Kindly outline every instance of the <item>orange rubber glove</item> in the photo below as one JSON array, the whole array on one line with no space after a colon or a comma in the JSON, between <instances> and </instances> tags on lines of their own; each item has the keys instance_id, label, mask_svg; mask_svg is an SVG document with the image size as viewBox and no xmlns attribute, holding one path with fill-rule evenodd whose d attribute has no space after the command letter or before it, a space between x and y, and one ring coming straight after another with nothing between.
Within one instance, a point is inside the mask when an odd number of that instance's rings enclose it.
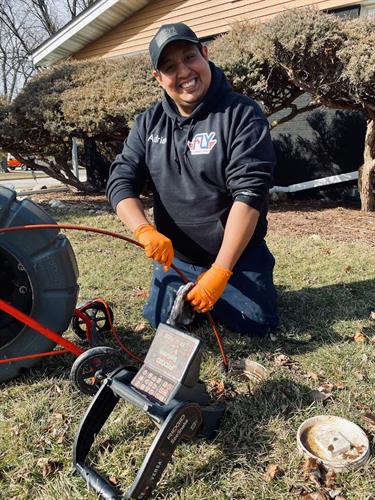
<instances>
[{"instance_id":1,"label":"orange rubber glove","mask_svg":"<svg viewBox=\"0 0 375 500\"><path fill-rule=\"evenodd\" d=\"M214 263L209 270L201 274L198 278L194 287L187 295L187 300L190 301L194 309L199 312L206 312L210 310L223 293L228 281L233 273L229 270L223 267L218 264Z\"/></svg>"},{"instance_id":2,"label":"orange rubber glove","mask_svg":"<svg viewBox=\"0 0 375 500\"><path fill-rule=\"evenodd\" d=\"M134 232L137 241L143 245L146 253L147 257L151 258L164 265L164 272L168 271L174 257L174 252L171 240L155 229L155 227L150 224L142 224L135 229Z\"/></svg>"}]
</instances>

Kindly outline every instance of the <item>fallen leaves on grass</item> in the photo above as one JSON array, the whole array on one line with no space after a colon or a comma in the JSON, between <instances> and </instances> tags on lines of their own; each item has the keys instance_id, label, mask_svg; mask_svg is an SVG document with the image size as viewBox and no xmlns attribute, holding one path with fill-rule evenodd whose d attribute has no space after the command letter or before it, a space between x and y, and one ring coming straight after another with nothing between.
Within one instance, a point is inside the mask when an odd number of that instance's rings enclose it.
<instances>
[{"instance_id":1,"label":"fallen leaves on grass","mask_svg":"<svg viewBox=\"0 0 375 500\"><path fill-rule=\"evenodd\" d=\"M62 467L61 463L57 461L42 457L44 458L39 458L36 463L37 466L41 469L43 477L47 477L53 474Z\"/></svg>"},{"instance_id":2,"label":"fallen leaves on grass","mask_svg":"<svg viewBox=\"0 0 375 500\"><path fill-rule=\"evenodd\" d=\"M326 247L322 247L321 250L322 252L329 255L330 253L331 255L331 249L330 249Z\"/></svg>"},{"instance_id":3,"label":"fallen leaves on grass","mask_svg":"<svg viewBox=\"0 0 375 500\"><path fill-rule=\"evenodd\" d=\"M326 400L331 397L332 397L333 391L335 387L333 383L328 382L323 383L318 389L315 389L310 392L311 399L315 402L321 402Z\"/></svg>"},{"instance_id":4,"label":"fallen leaves on grass","mask_svg":"<svg viewBox=\"0 0 375 500\"><path fill-rule=\"evenodd\" d=\"M268 482L272 481L275 478L280 477L283 473L283 471L278 465L274 464L268 464L265 471L264 476L265 480Z\"/></svg>"},{"instance_id":5,"label":"fallen leaves on grass","mask_svg":"<svg viewBox=\"0 0 375 500\"><path fill-rule=\"evenodd\" d=\"M363 333L364 332L358 331L354 333L353 340L358 343L365 343L367 340L367 336Z\"/></svg>"},{"instance_id":6,"label":"fallen leaves on grass","mask_svg":"<svg viewBox=\"0 0 375 500\"><path fill-rule=\"evenodd\" d=\"M336 473L332 470L326 470L323 465L318 462L315 458L310 457L305 459L302 465L302 469L303 477L305 481L314 485L314 491L311 491L311 489L307 484L300 487L298 492L300 497L302 497L306 500L320 500L325 499L346 500L341 494L343 489L338 488L336 483L337 479Z\"/></svg>"},{"instance_id":7,"label":"fallen leaves on grass","mask_svg":"<svg viewBox=\"0 0 375 500\"><path fill-rule=\"evenodd\" d=\"M103 437L98 439L96 444L98 448L99 453L110 452L114 451L113 450L113 445L111 442L109 438Z\"/></svg>"},{"instance_id":8,"label":"fallen leaves on grass","mask_svg":"<svg viewBox=\"0 0 375 500\"><path fill-rule=\"evenodd\" d=\"M363 420L364 418L365 422L375 429L375 414L374 414L370 412L366 412L363 416Z\"/></svg>"},{"instance_id":9,"label":"fallen leaves on grass","mask_svg":"<svg viewBox=\"0 0 375 500\"><path fill-rule=\"evenodd\" d=\"M319 388L318 386L318 390L326 394L332 394L333 390L334 390L335 386L333 383L329 382L324 382Z\"/></svg>"},{"instance_id":10,"label":"fallen leaves on grass","mask_svg":"<svg viewBox=\"0 0 375 500\"><path fill-rule=\"evenodd\" d=\"M133 291L134 296L144 298L148 298L149 296L149 291L144 289L139 288L135 288Z\"/></svg>"},{"instance_id":11,"label":"fallen leaves on grass","mask_svg":"<svg viewBox=\"0 0 375 500\"><path fill-rule=\"evenodd\" d=\"M356 371L354 374L357 379L357 380L362 381L368 381L369 377L368 376L368 372L364 369L363 368L361 369Z\"/></svg>"},{"instance_id":12,"label":"fallen leaves on grass","mask_svg":"<svg viewBox=\"0 0 375 500\"><path fill-rule=\"evenodd\" d=\"M316 381L318 381L320 377L318 373L312 372L308 372L305 376L306 378Z\"/></svg>"},{"instance_id":13,"label":"fallen leaves on grass","mask_svg":"<svg viewBox=\"0 0 375 500\"><path fill-rule=\"evenodd\" d=\"M327 394L320 391L316 389L315 389L311 391L310 392L310 396L312 401L318 403L316 402L321 402L326 400L332 396L332 394Z\"/></svg>"},{"instance_id":14,"label":"fallen leaves on grass","mask_svg":"<svg viewBox=\"0 0 375 500\"><path fill-rule=\"evenodd\" d=\"M59 444L62 444L66 439L69 433L71 426L72 418L68 417L61 413L54 413L52 417L52 421L49 426L44 429L42 441L46 442L52 439Z\"/></svg>"},{"instance_id":15,"label":"fallen leaves on grass","mask_svg":"<svg viewBox=\"0 0 375 500\"><path fill-rule=\"evenodd\" d=\"M142 321L135 326L133 330L136 333L140 333L146 330L148 325L148 323L144 321Z\"/></svg>"},{"instance_id":16,"label":"fallen leaves on grass","mask_svg":"<svg viewBox=\"0 0 375 500\"><path fill-rule=\"evenodd\" d=\"M214 380L208 382L208 386L210 389L214 397L218 400L231 400L235 398L237 396L238 392L233 388L229 386L226 386L223 380Z\"/></svg>"},{"instance_id":17,"label":"fallen leaves on grass","mask_svg":"<svg viewBox=\"0 0 375 500\"><path fill-rule=\"evenodd\" d=\"M306 500L328 500L329 498L329 497L325 492L317 491L319 492L315 492L303 494L301 496Z\"/></svg>"},{"instance_id":18,"label":"fallen leaves on grass","mask_svg":"<svg viewBox=\"0 0 375 500\"><path fill-rule=\"evenodd\" d=\"M348 265L349 266L344 267L343 271L347 273L351 272L352 270L352 266Z\"/></svg>"},{"instance_id":19,"label":"fallen leaves on grass","mask_svg":"<svg viewBox=\"0 0 375 500\"><path fill-rule=\"evenodd\" d=\"M363 445L353 445L350 450L347 451L342 454L343 458L347 460L355 460L360 457L365 449L365 446Z\"/></svg>"},{"instance_id":20,"label":"fallen leaves on grass","mask_svg":"<svg viewBox=\"0 0 375 500\"><path fill-rule=\"evenodd\" d=\"M279 354L274 358L274 362L276 366L286 367L287 368L293 371L297 371L300 369L300 365L299 361L295 360L294 360L287 355L285 354Z\"/></svg>"},{"instance_id":21,"label":"fallen leaves on grass","mask_svg":"<svg viewBox=\"0 0 375 500\"><path fill-rule=\"evenodd\" d=\"M303 476L305 480L314 483L317 487L322 485L323 478L320 463L319 465L315 458L309 457L303 462L302 467Z\"/></svg>"},{"instance_id":22,"label":"fallen leaves on grass","mask_svg":"<svg viewBox=\"0 0 375 500\"><path fill-rule=\"evenodd\" d=\"M109 482L115 486L118 486L119 485L119 481L116 476L112 475L109 478Z\"/></svg>"}]
</instances>

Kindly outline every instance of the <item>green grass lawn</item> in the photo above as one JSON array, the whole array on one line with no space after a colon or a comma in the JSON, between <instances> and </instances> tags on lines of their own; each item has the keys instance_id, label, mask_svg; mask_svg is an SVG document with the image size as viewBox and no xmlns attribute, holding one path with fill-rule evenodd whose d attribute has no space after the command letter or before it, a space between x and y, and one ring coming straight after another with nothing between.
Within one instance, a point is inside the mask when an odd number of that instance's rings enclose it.
<instances>
[{"instance_id":1,"label":"green grass lawn","mask_svg":"<svg viewBox=\"0 0 375 500\"><path fill-rule=\"evenodd\" d=\"M281 236L270 233L268 242L277 260L275 279L279 294L279 309L282 326L277 342L253 340L223 331L224 343L229 358L249 357L263 364L269 370L269 377L262 382L243 381L239 378L222 376L218 368L220 356L210 328L202 328L195 332L205 343L201 377L208 383L224 379L225 385L237 392L237 396L227 402L227 413L217 437L212 443L199 440L179 446L153 498L161 499L299 499L302 493L310 493L310 499L339 498L367 500L375 496L375 431L362 417L367 412L375 412L375 321L370 319L370 312L375 310L375 248L360 244L347 244L308 237ZM90 397L78 394L69 383L69 371L74 358L71 354L45 360L27 375L0 386L0 498L60 500L96 499L96 495L88 491L82 479L72 474L71 454L73 440L80 420L90 402ZM152 328L138 328L142 321L142 308L151 273L151 264L139 249L124 242L93 234L69 232L68 236L75 250L80 270L80 300L102 296L112 303L117 327L125 343L143 356L153 336ZM298 426L307 418L322 414L330 414L349 418L367 431L371 444L372 458L363 468L338 475L333 485L324 491L304 476L301 468L303 460L297 449L295 436ZM94 465L124 491L133 479L155 434L153 425L138 410L120 403L92 449ZM58 222L88 225L118 231L124 230L114 216L108 213L94 214L66 209L50 212ZM325 382L334 383L333 396L322 403L314 403L309 392ZM279 365L274 361L282 353L294 359L293 369ZM278 477L267 480L265 469L270 464L277 464L280 470ZM354 334L359 331L364 332L366 342L354 342ZM72 331L66 335L73 340Z\"/></svg>"}]
</instances>

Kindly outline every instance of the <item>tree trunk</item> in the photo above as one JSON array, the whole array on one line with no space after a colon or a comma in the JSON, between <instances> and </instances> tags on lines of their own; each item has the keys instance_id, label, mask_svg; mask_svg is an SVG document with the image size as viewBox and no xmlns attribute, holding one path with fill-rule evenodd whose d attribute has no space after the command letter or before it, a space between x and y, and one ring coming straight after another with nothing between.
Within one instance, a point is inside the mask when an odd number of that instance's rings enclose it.
<instances>
[{"instance_id":1,"label":"tree trunk","mask_svg":"<svg viewBox=\"0 0 375 500\"><path fill-rule=\"evenodd\" d=\"M105 187L108 180L109 172L110 162L104 158L97 148L95 140L91 138L84 139L84 166L86 167L87 177L87 181L92 185L95 190L100 191L104 190Z\"/></svg>"},{"instance_id":2,"label":"tree trunk","mask_svg":"<svg viewBox=\"0 0 375 500\"><path fill-rule=\"evenodd\" d=\"M359 171L358 185L361 202L361 210L365 212L374 211L375 209L375 200L373 191L375 166L375 122L371 118L368 122L365 140L364 158L364 162Z\"/></svg>"}]
</instances>

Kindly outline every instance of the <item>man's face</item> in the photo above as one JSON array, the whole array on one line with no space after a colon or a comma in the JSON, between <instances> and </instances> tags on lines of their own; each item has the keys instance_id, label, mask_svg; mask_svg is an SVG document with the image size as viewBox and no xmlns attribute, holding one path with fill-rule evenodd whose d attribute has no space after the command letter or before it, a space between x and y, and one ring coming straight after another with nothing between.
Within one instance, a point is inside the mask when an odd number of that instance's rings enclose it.
<instances>
[{"instance_id":1,"label":"man's face","mask_svg":"<svg viewBox=\"0 0 375 500\"><path fill-rule=\"evenodd\" d=\"M168 44L162 53L158 71L154 70L153 74L161 86L175 103L182 116L189 116L204 97L208 89L211 82L211 72L208 61L208 52L207 47L202 46L202 54L196 45L185 41L179 41Z\"/></svg>"}]
</instances>

